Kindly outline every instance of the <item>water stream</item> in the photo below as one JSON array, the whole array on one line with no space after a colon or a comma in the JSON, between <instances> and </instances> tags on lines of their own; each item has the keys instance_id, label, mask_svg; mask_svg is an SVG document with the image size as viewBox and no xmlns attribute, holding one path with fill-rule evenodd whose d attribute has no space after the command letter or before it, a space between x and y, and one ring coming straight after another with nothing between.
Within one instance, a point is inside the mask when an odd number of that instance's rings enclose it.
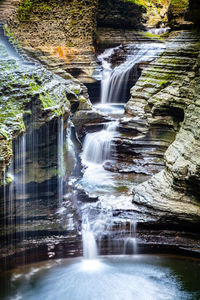
<instances>
[{"instance_id":1,"label":"water stream","mask_svg":"<svg viewBox=\"0 0 200 300\"><path fill-rule=\"evenodd\" d=\"M113 48L107 49L101 54L98 56L98 60L102 63L102 74L97 76L98 79L101 78L101 93L100 102L104 104L112 102L117 103L124 103L126 98L127 88L129 78L131 71L137 73L137 65L141 63L148 63L155 59L165 48L165 43L146 43L142 44L130 44L125 47L125 52L127 52L124 59L125 61L118 65L114 67L112 65L112 58L113 54L119 50L121 46ZM134 75L137 77L137 74Z\"/></svg>"},{"instance_id":2,"label":"water stream","mask_svg":"<svg viewBox=\"0 0 200 300\"><path fill-rule=\"evenodd\" d=\"M93 256L88 252L89 244L92 249L96 248L95 241L99 245L99 254L103 237L107 234L108 242L108 248L113 248L113 237L111 233L117 222L119 222L119 236L114 242L114 247L118 247L123 240L122 253L136 254L138 250L136 232L136 220L134 214L128 216L121 220L113 217L115 211L125 208L127 204L129 209L134 209L131 203L132 193L121 193L120 189L117 191L120 185L127 185L127 178L123 177L117 179L118 174L114 172L110 172L106 170L105 165L112 163L117 159L117 154L115 150L114 138L121 136L118 131L119 119L123 113L122 102L123 104L130 74L134 68L137 73L137 64L143 62L148 63L154 59L164 50L165 46L163 43L147 43L145 44L135 44L127 45L124 61L116 67L112 67L112 56L123 46L107 49L97 57L102 65L102 73L98 75L101 80L101 101L96 107L116 120L114 120L104 125L102 130L94 132L87 133L84 140L81 158L83 163L86 167L83 176L81 180L81 184L87 193L97 195L99 200L97 204L86 204L83 209L84 213L83 229L82 232L84 254L87 258ZM85 219L85 211L87 217ZM128 230L124 229L128 226Z\"/></svg>"}]
</instances>

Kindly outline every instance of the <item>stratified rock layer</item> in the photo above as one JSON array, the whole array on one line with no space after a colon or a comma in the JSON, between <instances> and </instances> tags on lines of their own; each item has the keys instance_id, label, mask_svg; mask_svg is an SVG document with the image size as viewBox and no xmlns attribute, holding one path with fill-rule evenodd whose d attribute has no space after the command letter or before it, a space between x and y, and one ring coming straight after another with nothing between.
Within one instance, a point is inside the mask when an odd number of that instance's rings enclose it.
<instances>
[{"instance_id":1,"label":"stratified rock layer","mask_svg":"<svg viewBox=\"0 0 200 300\"><path fill-rule=\"evenodd\" d=\"M94 46L96 27L96 17L97 1L79 1L75 0L69 1L52 0L46 1L33 1L27 4L27 1L21 0L15 8L15 10L8 10L7 19L0 17L0 21L5 22L16 38L27 52L39 60L42 64L47 65L52 69L62 69L73 74L83 82L92 80L91 78L94 66ZM6 2L7 0L2 1Z\"/></svg>"},{"instance_id":2,"label":"stratified rock layer","mask_svg":"<svg viewBox=\"0 0 200 300\"><path fill-rule=\"evenodd\" d=\"M149 68L145 69L136 85L132 88L131 92L132 96L127 105L127 112L138 115L146 119L148 126L165 126L173 128L177 131L175 140L168 149L165 154L165 170L154 176L148 181L134 188L133 192L134 196L133 202L140 207L143 214L152 215L152 220L156 221L160 224L168 224L169 221L171 226L182 226L186 225L186 228L192 226L195 230L200 221L200 206L199 199L200 177L199 167L200 147L199 138L200 136L199 115L199 36L196 32L182 32L167 45L166 50L159 59L152 63Z\"/></svg>"}]
</instances>

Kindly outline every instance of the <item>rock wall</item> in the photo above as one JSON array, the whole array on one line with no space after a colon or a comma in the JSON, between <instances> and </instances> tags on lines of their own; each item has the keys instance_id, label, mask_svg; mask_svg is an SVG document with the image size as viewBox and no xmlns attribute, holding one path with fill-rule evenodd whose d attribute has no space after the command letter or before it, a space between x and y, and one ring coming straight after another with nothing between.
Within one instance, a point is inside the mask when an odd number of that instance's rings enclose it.
<instances>
[{"instance_id":1,"label":"rock wall","mask_svg":"<svg viewBox=\"0 0 200 300\"><path fill-rule=\"evenodd\" d=\"M62 1L56 0L42 1L31 1L29 5L26 1L21 0L14 11L10 11L9 17L7 18L6 22L11 32L20 43L27 53L46 65L50 65L50 69L57 69L61 67L68 72L72 73L83 82L90 81L94 66L94 46L96 27L96 14L97 0L90 1L84 0L80 1L76 0ZM7 0L3 0L5 3Z\"/></svg>"},{"instance_id":2,"label":"rock wall","mask_svg":"<svg viewBox=\"0 0 200 300\"><path fill-rule=\"evenodd\" d=\"M54 0L44 1L33 1L28 6L27 2L22 0L17 11L17 18L12 19L12 29L15 29L23 45L27 43L34 47L44 46L45 45L54 47L61 46L71 47L75 46L84 48L93 45L96 26L96 21L95 17L96 9L96 0L90 1L88 2L84 0L80 1L75 0L65 1ZM20 25L20 30L16 27Z\"/></svg>"},{"instance_id":3,"label":"rock wall","mask_svg":"<svg viewBox=\"0 0 200 300\"><path fill-rule=\"evenodd\" d=\"M186 15L189 4L189 0L171 0L168 10L168 18L169 26L174 30L181 29L185 29L191 27L192 27L193 22L192 24L191 22L186 20Z\"/></svg>"},{"instance_id":4,"label":"rock wall","mask_svg":"<svg viewBox=\"0 0 200 300\"><path fill-rule=\"evenodd\" d=\"M199 106L199 34L194 32L185 32L178 33L178 35L169 44L166 52L148 68L143 71L142 75L136 85L132 88L131 92L132 96L127 105L127 112L138 115L146 118L147 123L150 127L155 126L167 126L173 128L177 133L175 140L167 150L165 156L165 170L154 176L148 181L134 188L134 197L133 202L140 207L144 207L143 212L151 212L159 223L169 224L169 219L171 226L179 224L196 224L200 222L199 184L199 163L200 152L199 144L200 130L198 118Z\"/></svg>"}]
</instances>

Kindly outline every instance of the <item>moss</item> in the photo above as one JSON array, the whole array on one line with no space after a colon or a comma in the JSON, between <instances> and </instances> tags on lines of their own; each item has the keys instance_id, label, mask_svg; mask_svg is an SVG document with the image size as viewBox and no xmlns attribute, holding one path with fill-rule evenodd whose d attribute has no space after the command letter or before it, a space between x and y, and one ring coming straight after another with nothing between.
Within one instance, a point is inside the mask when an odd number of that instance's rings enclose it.
<instances>
[{"instance_id":1,"label":"moss","mask_svg":"<svg viewBox=\"0 0 200 300\"><path fill-rule=\"evenodd\" d=\"M43 93L39 95L39 97L43 106L44 109L53 110L57 116L58 117L64 114L64 107L60 106L60 100L56 95L52 96L47 92L43 92Z\"/></svg>"},{"instance_id":2,"label":"moss","mask_svg":"<svg viewBox=\"0 0 200 300\"><path fill-rule=\"evenodd\" d=\"M124 0L124 2L130 2L138 5L143 6L146 8L147 8L147 1L143 0Z\"/></svg>"},{"instance_id":3,"label":"moss","mask_svg":"<svg viewBox=\"0 0 200 300\"><path fill-rule=\"evenodd\" d=\"M79 103L78 110L90 110L92 106L85 97L81 95L81 96L78 97L80 102Z\"/></svg>"},{"instance_id":4,"label":"moss","mask_svg":"<svg viewBox=\"0 0 200 300\"><path fill-rule=\"evenodd\" d=\"M3 27L4 28L4 32L7 37L9 37L9 40L13 45L18 47L21 48L21 46L18 40L16 39L15 35L5 23Z\"/></svg>"},{"instance_id":5,"label":"moss","mask_svg":"<svg viewBox=\"0 0 200 300\"><path fill-rule=\"evenodd\" d=\"M6 173L6 183L9 184L13 182L14 180L14 178L12 174L8 173Z\"/></svg>"},{"instance_id":6,"label":"moss","mask_svg":"<svg viewBox=\"0 0 200 300\"><path fill-rule=\"evenodd\" d=\"M18 11L18 19L20 22L24 22L28 20L33 12L36 10L42 13L47 13L51 11L56 5L58 5L57 1L48 1L30 0L21 0Z\"/></svg>"},{"instance_id":7,"label":"moss","mask_svg":"<svg viewBox=\"0 0 200 300\"><path fill-rule=\"evenodd\" d=\"M183 9L187 9L187 8L189 4L189 0L171 0L170 4L170 8L173 9L177 9L175 10L179 9L177 10Z\"/></svg>"},{"instance_id":8,"label":"moss","mask_svg":"<svg viewBox=\"0 0 200 300\"><path fill-rule=\"evenodd\" d=\"M18 18L20 22L24 22L28 20L30 17L33 11L36 9L42 13L46 13L52 10L52 8L49 4L47 0L47 2L40 3L42 2L38 0L21 0L20 4L19 5L18 14ZM53 6L55 6L55 3L53 3Z\"/></svg>"},{"instance_id":9,"label":"moss","mask_svg":"<svg viewBox=\"0 0 200 300\"><path fill-rule=\"evenodd\" d=\"M18 20L21 22L25 22L29 20L31 16L34 12L44 13L48 13L50 12L58 6L60 6L66 4L72 5L73 2L77 2L73 0L65 0L61 2L57 0L42 0L44 1L36 0L21 0L19 5L18 12ZM80 7L76 7L78 8L72 8L71 11L71 15L74 16L75 16L77 12L77 10L79 14L83 14L82 10L80 10Z\"/></svg>"},{"instance_id":10,"label":"moss","mask_svg":"<svg viewBox=\"0 0 200 300\"><path fill-rule=\"evenodd\" d=\"M0 185L3 184L3 172L9 164L10 159L13 155L12 148L12 142L17 136L25 131L24 116L27 117L32 114L32 109L34 109L34 118L37 129L38 128L48 121L54 119L69 112L69 102L66 96L68 91L64 83L61 79L55 79L51 73L42 68L37 65L29 67L28 70L26 65L19 65L7 55L6 59L0 61L0 130ZM0 47L0 53L6 53L5 47Z\"/></svg>"},{"instance_id":11,"label":"moss","mask_svg":"<svg viewBox=\"0 0 200 300\"><path fill-rule=\"evenodd\" d=\"M124 0L124 2L129 2L134 3L138 5L143 6L144 6L147 10L149 6L152 6L158 8L158 9L163 7L164 6L168 6L168 2L170 1L166 0Z\"/></svg>"},{"instance_id":12,"label":"moss","mask_svg":"<svg viewBox=\"0 0 200 300\"><path fill-rule=\"evenodd\" d=\"M149 39L158 40L162 42L165 40L160 36L155 34L154 34L150 32L144 32L140 31L139 33L144 37Z\"/></svg>"}]
</instances>

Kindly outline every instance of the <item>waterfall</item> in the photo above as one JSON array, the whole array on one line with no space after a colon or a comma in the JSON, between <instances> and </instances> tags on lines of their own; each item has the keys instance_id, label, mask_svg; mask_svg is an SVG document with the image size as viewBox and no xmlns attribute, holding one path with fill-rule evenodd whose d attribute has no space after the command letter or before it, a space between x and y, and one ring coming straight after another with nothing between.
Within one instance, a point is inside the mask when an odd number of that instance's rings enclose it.
<instances>
[{"instance_id":1,"label":"waterfall","mask_svg":"<svg viewBox=\"0 0 200 300\"><path fill-rule=\"evenodd\" d=\"M116 134L117 122L115 121L104 125L104 128L100 131L92 133L88 133L85 138L83 145L83 149L82 158L83 163L87 165L88 163L101 164L105 161L111 158L111 151L112 151L114 147L112 143L112 139Z\"/></svg>"},{"instance_id":2,"label":"waterfall","mask_svg":"<svg viewBox=\"0 0 200 300\"><path fill-rule=\"evenodd\" d=\"M91 227L88 218L86 217L84 221L83 219L82 226L82 232L83 250L83 257L86 259L94 259L97 257L98 253L97 244L95 238L94 232L91 229Z\"/></svg>"},{"instance_id":3,"label":"waterfall","mask_svg":"<svg viewBox=\"0 0 200 300\"><path fill-rule=\"evenodd\" d=\"M5 204L5 211L4 216L7 216L7 222L8 226L10 226L11 235L10 238L10 242L12 242L12 237L14 232L13 228L14 214L14 197L15 199L14 190L15 185L14 176L14 164L13 160L12 160L8 170L7 177L9 177L10 181L11 181L9 187L8 191L8 195L6 195L6 203L7 201L8 198L8 206L7 208L7 204Z\"/></svg>"},{"instance_id":4,"label":"waterfall","mask_svg":"<svg viewBox=\"0 0 200 300\"><path fill-rule=\"evenodd\" d=\"M109 85L111 73L112 71L111 63L107 61L114 53L116 49L120 48L118 47L114 48L106 49L102 54L98 56L98 60L101 62L103 69L103 73L101 81L101 96L100 94L101 103L106 103L107 101L105 100L109 97L108 96L110 85Z\"/></svg>"},{"instance_id":5,"label":"waterfall","mask_svg":"<svg viewBox=\"0 0 200 300\"><path fill-rule=\"evenodd\" d=\"M117 187L115 181L117 177L115 172L109 172L106 166L111 166L111 170L115 170L115 163L113 159L115 148L113 144L113 138L117 136L117 132L118 120L107 123L100 131L89 133L85 137L83 145L82 160L83 164L87 167L84 172L83 177L80 181L85 190L89 195L93 193L99 197L99 201L94 210L91 204L88 204L87 221L83 221L83 228L82 232L83 242L83 250L85 258L95 258L97 254L96 240L100 250L105 251L106 246L109 253L137 254L138 250L136 230L136 221L130 220L130 216L117 219L114 212L119 210L117 202L120 197L117 193ZM118 105L115 103L120 103L125 101L125 96L130 75L133 69L137 72L137 64L150 62L156 58L165 48L164 43L144 43L142 44L128 45L124 47L119 47L108 49L102 54L98 58L102 65L103 69L101 80L101 109L107 106ZM112 56L118 51L125 51L126 52L123 58L123 62L119 65L113 68L112 63ZM109 202L110 195L113 195L113 201ZM127 234L127 229L128 223L130 227ZM111 162L104 163L108 160L113 160ZM124 209L124 202L121 207ZM88 219L93 220L89 223ZM115 234L116 227L118 232Z\"/></svg>"},{"instance_id":6,"label":"waterfall","mask_svg":"<svg viewBox=\"0 0 200 300\"><path fill-rule=\"evenodd\" d=\"M15 155L14 164L15 173L14 177L15 193L15 199L20 202L20 206L21 208L19 212L21 221L19 230L20 230L22 240L26 239L25 238L25 227L26 221L25 223L26 215L26 164L26 136L24 133L23 135L19 137L15 144L14 155ZM12 185L11 183L10 189L12 190ZM14 200L12 196L12 203L13 201Z\"/></svg>"},{"instance_id":7,"label":"waterfall","mask_svg":"<svg viewBox=\"0 0 200 300\"><path fill-rule=\"evenodd\" d=\"M102 65L103 70L102 74L101 85L101 103L120 103L125 102L125 98L127 89L128 82L131 71L135 68L135 72L137 72L137 64L143 62L149 62L156 58L163 50L166 46L161 43L147 43L145 44L128 45L128 54L125 59L125 62L117 66L113 70L110 62L111 58L114 53L119 47L108 49L102 54L98 58Z\"/></svg>"},{"instance_id":8,"label":"waterfall","mask_svg":"<svg viewBox=\"0 0 200 300\"><path fill-rule=\"evenodd\" d=\"M58 151L57 150L58 160L58 193L59 207L63 206L62 205L63 199L62 200L63 194L63 186L64 180L63 182L64 170L64 155L63 151L64 147L64 138L63 121L63 117L60 117L58 120L58 143L57 147Z\"/></svg>"},{"instance_id":9,"label":"waterfall","mask_svg":"<svg viewBox=\"0 0 200 300\"><path fill-rule=\"evenodd\" d=\"M112 154L115 149L114 145L112 143L112 139L117 133L117 127L118 123L119 122L115 121L105 124L103 129L97 132L87 134L83 144L82 161L87 167L82 180L84 181L84 177L89 186L99 183L95 182L94 173L94 169L98 171L98 176L97 180L101 180L101 174L103 175L102 178L103 181L109 182L110 178L104 175L103 163L107 160L112 158ZM90 209L84 215L82 226L83 253L84 258L91 259L96 258L98 253L97 248L96 237L99 241L101 239L102 231L102 225L105 229L105 225L101 219L102 215L100 214L97 219L93 222L89 222Z\"/></svg>"},{"instance_id":10,"label":"waterfall","mask_svg":"<svg viewBox=\"0 0 200 300\"><path fill-rule=\"evenodd\" d=\"M8 172L4 171L4 183L5 185L3 189L3 201L4 205L3 209L4 213L4 225L6 231L6 226L8 226L8 230L10 233L8 243L12 244L16 232L20 233L20 239L23 240L25 239L25 230L26 208L26 190L25 186L26 178L26 137L24 133L14 142L13 146L14 156L7 171ZM9 182L9 186L6 185L7 182Z\"/></svg>"},{"instance_id":11,"label":"waterfall","mask_svg":"<svg viewBox=\"0 0 200 300\"><path fill-rule=\"evenodd\" d=\"M137 254L137 244L136 231L137 223L135 219L133 222L130 222L130 232L129 237L126 238L124 242L124 248L123 252L124 256L126 254Z\"/></svg>"}]
</instances>

